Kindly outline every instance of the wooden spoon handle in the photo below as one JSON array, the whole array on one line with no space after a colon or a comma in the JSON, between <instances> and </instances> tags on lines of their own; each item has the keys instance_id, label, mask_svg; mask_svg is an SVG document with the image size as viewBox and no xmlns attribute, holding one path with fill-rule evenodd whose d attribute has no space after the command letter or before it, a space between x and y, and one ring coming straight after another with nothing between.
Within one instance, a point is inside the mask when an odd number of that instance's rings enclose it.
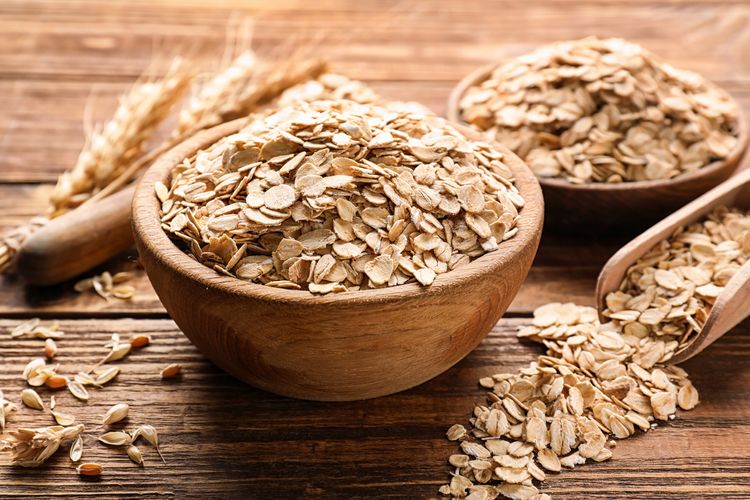
<instances>
[{"instance_id":1,"label":"wooden spoon handle","mask_svg":"<svg viewBox=\"0 0 750 500\"><path fill-rule=\"evenodd\" d=\"M50 285L59 283L77 276L89 270L131 247L133 243L133 238L130 223L130 207L134 191L132 187L90 204L84 208L76 209L51 221L34 234L22 245L17 256L16 265L17 272L28 284L41 285Z\"/></svg>"}]
</instances>

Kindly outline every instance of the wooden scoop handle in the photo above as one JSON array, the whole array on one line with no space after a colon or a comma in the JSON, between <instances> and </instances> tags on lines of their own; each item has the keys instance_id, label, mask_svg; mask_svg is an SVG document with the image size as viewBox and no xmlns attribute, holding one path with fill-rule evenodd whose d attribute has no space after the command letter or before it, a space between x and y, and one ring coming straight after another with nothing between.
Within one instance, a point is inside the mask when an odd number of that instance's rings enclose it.
<instances>
[{"instance_id":1,"label":"wooden scoop handle","mask_svg":"<svg viewBox=\"0 0 750 500\"><path fill-rule=\"evenodd\" d=\"M88 204L83 208L76 209L51 221L36 232L22 245L17 256L16 265L17 272L27 283L35 285L53 285L75 277L87 271L133 246L133 238L130 223L130 207L134 191L131 187L99 201Z\"/></svg>"}]
</instances>

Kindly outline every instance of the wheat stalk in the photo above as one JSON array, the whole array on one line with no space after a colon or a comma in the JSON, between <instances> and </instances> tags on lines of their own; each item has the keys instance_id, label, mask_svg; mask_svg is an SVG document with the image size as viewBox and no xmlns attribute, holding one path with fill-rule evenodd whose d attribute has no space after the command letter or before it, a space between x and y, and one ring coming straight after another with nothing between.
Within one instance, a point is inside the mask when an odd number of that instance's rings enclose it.
<instances>
[{"instance_id":1,"label":"wheat stalk","mask_svg":"<svg viewBox=\"0 0 750 500\"><path fill-rule=\"evenodd\" d=\"M270 102L289 88L305 81L317 78L327 70L327 61L318 58L314 59L281 61L271 65L267 73L244 89L236 102L222 106L217 111L218 119L217 124L246 116L255 111L261 106Z\"/></svg>"},{"instance_id":2,"label":"wheat stalk","mask_svg":"<svg viewBox=\"0 0 750 500\"><path fill-rule=\"evenodd\" d=\"M186 90L191 77L182 59L175 59L164 77L160 80L153 82L146 82L136 86L122 98L113 118L100 130L94 133L80 154L74 167L61 175L50 198L51 206L51 216L55 217L79 205L107 185L140 156L144 153L145 147L157 127L169 113L170 109Z\"/></svg>"},{"instance_id":3,"label":"wheat stalk","mask_svg":"<svg viewBox=\"0 0 750 500\"><path fill-rule=\"evenodd\" d=\"M176 144L198 131L230 120L248 115L277 97L288 88L321 75L326 70L326 63L318 59L303 60L294 57L259 65L251 50L243 50L225 69L206 82L181 111L178 126L169 139L156 148L144 154L145 146L156 128L168 114L173 105L187 89L191 76L181 61L175 60L163 80L138 85L122 98L114 117L100 131L93 133L82 151L74 168L61 175L50 198L51 205L49 218L54 218L78 206L101 199L117 191L129 183L158 156ZM47 218L37 217L28 224L13 229L0 240L0 274L12 267L14 256L27 238L47 222Z\"/></svg>"},{"instance_id":4,"label":"wheat stalk","mask_svg":"<svg viewBox=\"0 0 750 500\"><path fill-rule=\"evenodd\" d=\"M122 98L113 118L98 131L90 135L74 167L60 176L50 198L49 217L35 217L28 223L12 229L3 236L0 242L0 272L4 272L11 268L16 254L25 241L51 218L57 217L79 205L103 189L116 178L143 153L156 128L166 117L172 107L187 89L191 76L183 60L175 59L162 79L152 82L146 82L136 85Z\"/></svg>"},{"instance_id":5,"label":"wheat stalk","mask_svg":"<svg viewBox=\"0 0 750 500\"><path fill-rule=\"evenodd\" d=\"M200 128L204 128L206 123L216 123L219 118L216 114L219 109L227 103L236 103L243 90L251 80L257 63L257 59L254 53L248 50L242 53L224 70L217 74L204 85L199 90L185 105L180 113L178 124L173 135L177 137L183 137Z\"/></svg>"},{"instance_id":6,"label":"wheat stalk","mask_svg":"<svg viewBox=\"0 0 750 500\"><path fill-rule=\"evenodd\" d=\"M42 216L38 216L33 218L27 223L12 229L4 235L0 243L0 274L11 267L14 258L19 249L26 240L36 231L47 223L49 219Z\"/></svg>"},{"instance_id":7,"label":"wheat stalk","mask_svg":"<svg viewBox=\"0 0 750 500\"><path fill-rule=\"evenodd\" d=\"M7 438L0 442L0 451L9 451L11 455L11 464L27 467L38 467L53 455L64 441L74 439L85 429L81 423L70 427L52 426L33 429L29 428L23 428L10 432Z\"/></svg>"},{"instance_id":8,"label":"wheat stalk","mask_svg":"<svg viewBox=\"0 0 750 500\"><path fill-rule=\"evenodd\" d=\"M133 163L124 170L103 189L89 199L95 201L103 198L125 186L142 170L149 165L162 153L199 131L250 114L280 95L288 88L308 80L315 79L326 70L327 64L321 60L294 60L263 64L267 68L256 71L257 61L254 54L248 50L236 57L231 64L204 84L181 111L178 125L170 139L157 148Z\"/></svg>"}]
</instances>

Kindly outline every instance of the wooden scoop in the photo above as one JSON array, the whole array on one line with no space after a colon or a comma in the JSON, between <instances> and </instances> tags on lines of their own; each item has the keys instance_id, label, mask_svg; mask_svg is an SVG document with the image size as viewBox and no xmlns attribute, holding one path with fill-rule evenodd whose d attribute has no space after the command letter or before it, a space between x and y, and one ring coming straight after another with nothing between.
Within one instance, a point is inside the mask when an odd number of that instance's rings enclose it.
<instances>
[{"instance_id":1,"label":"wooden scoop","mask_svg":"<svg viewBox=\"0 0 750 500\"><path fill-rule=\"evenodd\" d=\"M600 314L606 307L605 298L609 293L617 290L631 265L659 242L669 237L676 228L702 219L716 207L722 206L750 209L750 169L745 169L738 174L686 205L646 231L623 247L606 263L599 276L596 289L597 304L601 321L606 320ZM750 262L746 262L734 275L717 298L701 331L685 346L674 354L672 361L678 363L693 357L750 315Z\"/></svg>"},{"instance_id":2,"label":"wooden scoop","mask_svg":"<svg viewBox=\"0 0 750 500\"><path fill-rule=\"evenodd\" d=\"M130 248L133 244L133 237L130 223L130 207L135 187L130 187L99 201L93 202L80 209L76 209L52 220L32 235L21 247L16 258L16 271L27 283L35 285L53 285L78 276Z\"/></svg>"}]
</instances>

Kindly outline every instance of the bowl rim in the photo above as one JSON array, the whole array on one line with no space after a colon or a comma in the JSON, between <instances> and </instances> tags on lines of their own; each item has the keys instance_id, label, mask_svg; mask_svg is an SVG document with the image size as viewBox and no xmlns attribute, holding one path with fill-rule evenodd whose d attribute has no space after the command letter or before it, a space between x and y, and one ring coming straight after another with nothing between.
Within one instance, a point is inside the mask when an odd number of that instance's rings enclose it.
<instances>
[{"instance_id":1,"label":"bowl rim","mask_svg":"<svg viewBox=\"0 0 750 500\"><path fill-rule=\"evenodd\" d=\"M750 137L744 111L740 103L728 91L701 75L707 81L724 90L737 105L738 115L737 127L738 131L738 142L726 158L714 161L694 171L683 173L669 179L663 179L640 181L632 181L617 183L574 183L563 179L537 176L541 186L549 188L595 192L623 192L633 190L668 188L683 186L695 181L717 174L728 168L736 169L747 149ZM475 69L462 78L453 88L450 93L447 102L446 115L449 121L466 126L471 126L462 119L459 110L459 103L468 88L487 79L494 69L505 63L507 59L502 59L496 62L485 64Z\"/></svg>"},{"instance_id":2,"label":"bowl rim","mask_svg":"<svg viewBox=\"0 0 750 500\"><path fill-rule=\"evenodd\" d=\"M497 250L487 253L452 271L438 275L433 283L427 287L414 283L376 289L351 291L321 295L312 294L306 290L288 290L244 281L234 277L222 275L190 257L175 245L162 228L159 218L160 203L155 194L154 183L160 181L168 185L169 175L173 167L198 151L239 130L247 121L242 118L201 131L164 153L149 167L137 185L133 199L131 217L134 235L141 251L150 252L160 266L165 266L172 272L206 287L229 294L272 303L317 306L341 306L353 303L372 303L383 304L414 299L425 300L468 286L477 279L496 273L526 251L535 252L541 235L544 216L544 204L541 188L536 177L521 159L504 146L484 140L504 154L503 161L514 173L514 182L525 201L517 226L518 234L500 244ZM481 140L475 131L448 121L451 125L475 140Z\"/></svg>"}]
</instances>

